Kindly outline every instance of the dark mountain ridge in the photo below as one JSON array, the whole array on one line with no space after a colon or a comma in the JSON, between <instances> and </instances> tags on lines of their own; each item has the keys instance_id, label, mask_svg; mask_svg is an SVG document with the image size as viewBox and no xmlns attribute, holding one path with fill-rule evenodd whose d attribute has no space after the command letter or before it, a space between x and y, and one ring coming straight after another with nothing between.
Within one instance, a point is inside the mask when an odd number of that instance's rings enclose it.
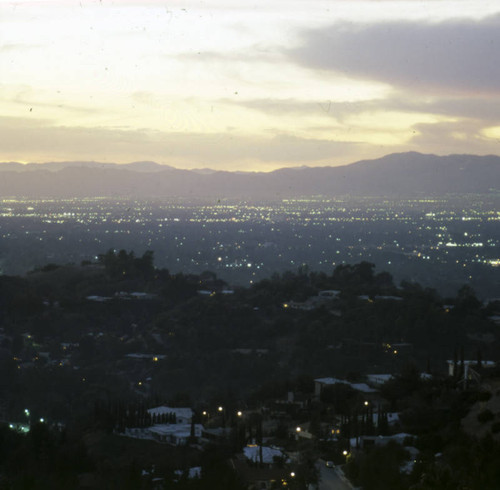
<instances>
[{"instance_id":1,"label":"dark mountain ridge","mask_svg":"<svg viewBox=\"0 0 500 490\"><path fill-rule=\"evenodd\" d=\"M332 196L337 195L380 196L392 197L420 195L436 195L452 193L486 193L500 190L500 156L455 155L440 156L408 152L388 155L378 159L361 161L344 166L328 167L283 168L272 172L242 172L185 170L150 162L136 162L128 164L116 164L93 162L53 162L42 164L22 164L14 162L0 163L0 196L51 197L117 197L126 196L140 198L162 197L253 198L268 199L315 195Z\"/></svg>"}]
</instances>

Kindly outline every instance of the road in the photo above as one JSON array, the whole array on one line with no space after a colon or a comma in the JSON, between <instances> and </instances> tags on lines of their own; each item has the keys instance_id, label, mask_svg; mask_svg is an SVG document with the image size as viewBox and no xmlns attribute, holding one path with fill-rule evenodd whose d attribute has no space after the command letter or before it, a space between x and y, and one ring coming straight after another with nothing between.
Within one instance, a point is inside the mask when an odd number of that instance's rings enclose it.
<instances>
[{"instance_id":1,"label":"road","mask_svg":"<svg viewBox=\"0 0 500 490\"><path fill-rule=\"evenodd\" d=\"M352 490L353 487L341 479L335 468L327 468L324 461L320 459L317 464L320 474L320 480L318 490Z\"/></svg>"}]
</instances>

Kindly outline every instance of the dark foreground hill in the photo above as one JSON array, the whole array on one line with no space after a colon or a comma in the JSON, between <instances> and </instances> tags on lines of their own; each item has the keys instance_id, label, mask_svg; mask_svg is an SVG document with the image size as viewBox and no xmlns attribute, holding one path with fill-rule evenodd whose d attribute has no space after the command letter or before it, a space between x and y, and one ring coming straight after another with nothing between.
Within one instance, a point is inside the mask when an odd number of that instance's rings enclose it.
<instances>
[{"instance_id":1,"label":"dark foreground hill","mask_svg":"<svg viewBox=\"0 0 500 490\"><path fill-rule=\"evenodd\" d=\"M137 162L125 165L104 164L95 162L69 162L23 165L12 162L0 163L0 196L55 197L131 196L139 198L166 197L253 198L268 199L315 195L352 195L396 197L422 195L439 195L451 193L486 193L500 190L500 156L455 155L445 156L428 155L412 152L389 155L376 160L367 160L339 167L287 168L268 173L183 170L150 162Z\"/></svg>"}]
</instances>

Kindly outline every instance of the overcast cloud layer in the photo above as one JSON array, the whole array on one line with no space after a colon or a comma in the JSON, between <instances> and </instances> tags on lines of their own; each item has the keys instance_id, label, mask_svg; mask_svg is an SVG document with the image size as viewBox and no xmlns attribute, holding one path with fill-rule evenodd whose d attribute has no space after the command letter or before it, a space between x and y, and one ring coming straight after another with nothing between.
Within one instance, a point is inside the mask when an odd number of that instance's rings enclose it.
<instances>
[{"instance_id":1,"label":"overcast cloud layer","mask_svg":"<svg viewBox=\"0 0 500 490\"><path fill-rule=\"evenodd\" d=\"M457 20L434 23L408 22L386 22L369 25L346 23L336 24L323 29L307 31L304 35L304 45L291 53L295 61L315 69L325 69L343 73L349 76L381 81L408 90L432 93L446 93L455 92L470 95L481 93L500 94L500 15L480 20Z\"/></svg>"}]
</instances>

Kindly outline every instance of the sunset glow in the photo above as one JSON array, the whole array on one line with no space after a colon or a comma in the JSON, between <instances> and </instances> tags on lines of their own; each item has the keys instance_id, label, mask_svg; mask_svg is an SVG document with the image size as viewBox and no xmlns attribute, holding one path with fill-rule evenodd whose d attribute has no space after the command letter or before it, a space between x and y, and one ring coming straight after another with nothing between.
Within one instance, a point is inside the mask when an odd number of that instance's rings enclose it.
<instances>
[{"instance_id":1,"label":"sunset glow","mask_svg":"<svg viewBox=\"0 0 500 490\"><path fill-rule=\"evenodd\" d=\"M202 168L268 171L287 166L340 165L393 152L410 150L440 154L460 153L499 154L500 80L500 4L492 1L356 1L338 0L230 2L226 1L39 0L7 2L1 4L0 63L1 74L0 161L32 162L82 160L123 163L139 160L152 160L182 168Z\"/></svg>"}]
</instances>

